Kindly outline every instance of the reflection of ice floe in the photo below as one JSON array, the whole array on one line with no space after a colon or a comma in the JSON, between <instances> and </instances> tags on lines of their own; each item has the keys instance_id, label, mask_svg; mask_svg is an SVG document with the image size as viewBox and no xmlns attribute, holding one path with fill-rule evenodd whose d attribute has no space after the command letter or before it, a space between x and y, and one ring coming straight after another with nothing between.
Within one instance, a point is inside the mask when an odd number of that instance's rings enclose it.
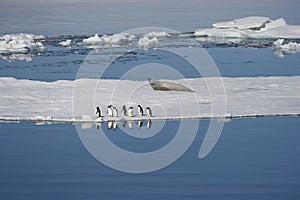
<instances>
[{"instance_id":1,"label":"reflection of ice floe","mask_svg":"<svg viewBox=\"0 0 300 200\"><path fill-rule=\"evenodd\" d=\"M280 57L282 57L286 54L293 54L299 52L300 52L300 44L296 42L291 42L284 44L284 39L277 39L273 44L275 49L274 53Z\"/></svg>"},{"instance_id":2,"label":"reflection of ice floe","mask_svg":"<svg viewBox=\"0 0 300 200\"><path fill-rule=\"evenodd\" d=\"M135 36L127 33L118 33L120 34L108 35L104 35L100 37L96 34L93 36L82 40L81 44L80 42L79 44L85 45L92 48L107 47L116 46L124 44L127 44L134 40Z\"/></svg>"},{"instance_id":3,"label":"reflection of ice floe","mask_svg":"<svg viewBox=\"0 0 300 200\"><path fill-rule=\"evenodd\" d=\"M30 53L28 54L2 54L1 57L6 60L10 62L13 61L27 61L27 62L31 61L33 56L35 55Z\"/></svg>"},{"instance_id":4,"label":"reflection of ice floe","mask_svg":"<svg viewBox=\"0 0 300 200\"><path fill-rule=\"evenodd\" d=\"M195 37L214 37L235 38L300 38L300 26L295 26L286 24L285 20L281 18L275 20L271 20L267 17L248 17L242 18L226 22L221 22L213 24L213 28L200 29L195 31Z\"/></svg>"}]
</instances>

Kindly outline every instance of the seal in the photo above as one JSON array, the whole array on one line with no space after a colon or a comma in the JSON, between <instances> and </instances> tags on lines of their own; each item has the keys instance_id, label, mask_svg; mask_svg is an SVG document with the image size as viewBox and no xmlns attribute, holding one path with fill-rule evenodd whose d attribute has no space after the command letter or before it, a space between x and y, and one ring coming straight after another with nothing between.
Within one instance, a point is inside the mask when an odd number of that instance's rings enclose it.
<instances>
[{"instance_id":1,"label":"seal","mask_svg":"<svg viewBox=\"0 0 300 200\"><path fill-rule=\"evenodd\" d=\"M158 81L151 78L146 79L149 81L150 85L154 90L165 91L181 91L194 92L194 91L180 84L170 82L162 81Z\"/></svg>"}]
</instances>

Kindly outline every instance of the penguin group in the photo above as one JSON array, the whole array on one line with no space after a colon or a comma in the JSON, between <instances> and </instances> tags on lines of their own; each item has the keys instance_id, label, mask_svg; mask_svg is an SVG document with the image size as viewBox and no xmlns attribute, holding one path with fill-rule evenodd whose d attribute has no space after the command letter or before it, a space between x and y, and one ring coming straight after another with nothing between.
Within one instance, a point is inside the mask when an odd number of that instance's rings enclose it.
<instances>
[{"instance_id":1,"label":"penguin group","mask_svg":"<svg viewBox=\"0 0 300 200\"><path fill-rule=\"evenodd\" d=\"M127 110L125 105L123 105L121 109L120 116L119 115L117 107L116 107L112 105L108 105L107 107L106 116L111 118L116 117L128 116L129 117L142 116L149 117L153 117L150 107L147 107L146 110L146 115L141 105L137 105L137 115L134 115L134 107L129 107L128 110ZM111 120L107 121L107 125L108 129L111 129L116 130L118 126L118 124L115 120L111 119L113 120L109 119ZM100 109L100 107L96 107L96 109L95 113L98 121L101 123L103 122L103 118L104 116ZM151 128L151 124L152 124L151 120L148 118L146 126L147 129ZM138 121L137 122L137 127L140 128L142 127L144 121L140 120ZM133 128L132 124L133 122L129 120L128 122L127 120L127 126L132 129ZM125 129L126 123L126 121L123 121L123 126ZM101 124L100 123L98 127L97 125L97 129L100 128Z\"/></svg>"},{"instance_id":2,"label":"penguin group","mask_svg":"<svg viewBox=\"0 0 300 200\"><path fill-rule=\"evenodd\" d=\"M107 112L106 112L108 117L119 117L118 112L118 108L112 105L108 105L107 108ZM121 109L121 116L135 117L134 116L134 107L129 107L128 110L127 110L125 105L123 105ZM153 117L152 112L152 111L149 106L148 108L147 106L146 110L146 114L145 114L141 105L138 105L137 108L138 116L144 116ZM99 107L96 107L96 117L98 118L102 118L105 116L103 116Z\"/></svg>"}]
</instances>

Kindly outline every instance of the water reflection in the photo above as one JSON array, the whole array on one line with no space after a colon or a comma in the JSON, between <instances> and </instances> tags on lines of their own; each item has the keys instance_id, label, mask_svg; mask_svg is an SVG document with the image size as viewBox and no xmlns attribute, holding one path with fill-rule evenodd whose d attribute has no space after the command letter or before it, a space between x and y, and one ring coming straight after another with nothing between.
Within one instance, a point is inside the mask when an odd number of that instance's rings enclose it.
<instances>
[{"instance_id":1,"label":"water reflection","mask_svg":"<svg viewBox=\"0 0 300 200\"><path fill-rule=\"evenodd\" d=\"M122 129L126 128L130 129L134 129L134 127L138 129L144 128L149 129L150 129L152 125L152 121L150 120L139 120L137 121L118 121L120 122L115 121L111 121L96 123L96 129L98 129L104 125L105 124L107 125L107 129L111 130L115 130L114 131L118 129L118 124L121 125L122 125ZM87 127L86 125L85 125L81 127ZM91 128L91 126L87 126L89 127L87 128Z\"/></svg>"}]
</instances>

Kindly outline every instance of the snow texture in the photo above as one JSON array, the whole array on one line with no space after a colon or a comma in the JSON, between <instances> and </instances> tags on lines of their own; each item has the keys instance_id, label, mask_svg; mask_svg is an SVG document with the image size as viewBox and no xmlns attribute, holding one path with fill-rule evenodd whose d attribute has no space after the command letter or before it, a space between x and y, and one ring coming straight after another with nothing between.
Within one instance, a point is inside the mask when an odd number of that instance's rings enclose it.
<instances>
[{"instance_id":1,"label":"snow texture","mask_svg":"<svg viewBox=\"0 0 300 200\"><path fill-rule=\"evenodd\" d=\"M21 120L71 122L78 121L96 121L95 109L98 105L105 116L107 106L111 104L116 107L120 111L123 105L134 107L134 115L137 115L137 105L140 104L144 109L149 106L153 112L151 119L174 119L197 118L206 118L215 117L219 118L244 117L252 117L270 115L300 115L300 87L300 76L294 76L292 77L266 77L222 78L224 85L226 96L221 94L210 95L212 90L220 91L224 88L212 88L208 89L206 85L212 85L221 79L219 77L173 80L166 80L181 84L191 88L194 92L154 91L147 81L115 80L80 79L73 81L61 80L54 82L44 82L28 80L20 80L6 77L0 78L0 89L1 93L0 110L0 120ZM146 116L124 117L110 118L106 116L102 120L136 120L142 118L147 118ZM226 111L220 113L218 109L212 110L212 104L214 104L215 108L222 107L222 99L226 99ZM71 109L77 107L79 102L85 102L78 105L82 110ZM78 92L73 94L73 89ZM93 85L98 86L93 89Z\"/></svg>"}]
</instances>

